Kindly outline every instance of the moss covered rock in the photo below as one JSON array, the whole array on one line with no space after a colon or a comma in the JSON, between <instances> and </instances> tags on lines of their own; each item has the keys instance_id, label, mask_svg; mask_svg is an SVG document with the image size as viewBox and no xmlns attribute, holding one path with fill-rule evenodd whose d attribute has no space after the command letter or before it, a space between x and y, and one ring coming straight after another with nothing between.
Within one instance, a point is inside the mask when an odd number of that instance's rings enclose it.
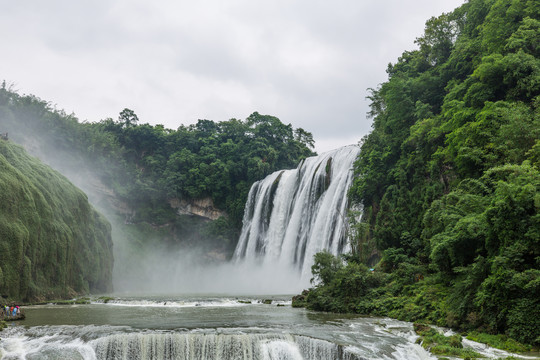
<instances>
[{"instance_id":1,"label":"moss covered rock","mask_svg":"<svg viewBox=\"0 0 540 360\"><path fill-rule=\"evenodd\" d=\"M93 209L84 193L69 182L65 177L26 153L24 149L3 139L0 143L0 295L13 299L27 301L65 297L88 292L106 292L112 290L112 272L113 262L111 232L110 224L103 216Z\"/></svg>"}]
</instances>

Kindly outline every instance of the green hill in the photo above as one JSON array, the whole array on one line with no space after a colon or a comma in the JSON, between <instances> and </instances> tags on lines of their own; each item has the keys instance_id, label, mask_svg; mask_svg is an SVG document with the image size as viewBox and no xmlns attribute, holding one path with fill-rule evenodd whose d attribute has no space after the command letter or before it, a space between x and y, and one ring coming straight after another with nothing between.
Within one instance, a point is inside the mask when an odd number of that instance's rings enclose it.
<instances>
[{"instance_id":1,"label":"green hill","mask_svg":"<svg viewBox=\"0 0 540 360\"><path fill-rule=\"evenodd\" d=\"M85 194L69 182L65 177L26 153L23 148L8 141L0 140L0 295L9 299L26 301L66 297L89 292L106 292L112 290L112 269L113 265L111 231L109 223L91 207Z\"/></svg>"},{"instance_id":2,"label":"green hill","mask_svg":"<svg viewBox=\"0 0 540 360\"><path fill-rule=\"evenodd\" d=\"M355 165L355 181L350 194L363 208L362 220L351 227L353 238L353 252L346 265L324 253L318 255L314 272L319 284L307 297L307 306L314 309L387 315L410 321L425 321L466 331L477 330L495 334L504 334L530 344L540 345L540 37L540 2L527 0L469 0L454 11L428 20L424 35L416 40L418 49L404 52L397 62L388 66L388 79L370 94L374 130L363 139L360 155ZM370 272L365 263L376 270Z\"/></svg>"},{"instance_id":3,"label":"green hill","mask_svg":"<svg viewBox=\"0 0 540 360\"><path fill-rule=\"evenodd\" d=\"M231 257L241 228L244 207L251 185L276 170L296 167L301 160L313 154L313 138L309 132L283 123L276 117L255 112L244 120L234 119L219 121L201 119L189 126L180 125L176 130L141 122L132 110L124 109L117 119L108 118L97 122L82 121L33 95L20 95L5 81L0 84L0 132L9 132L9 140L21 145L30 153L57 170L86 192L92 204L102 212L112 224L115 247L115 275L127 273L131 276L141 270L140 264L147 253L157 245L175 249L179 247L202 248L218 261Z\"/></svg>"}]
</instances>

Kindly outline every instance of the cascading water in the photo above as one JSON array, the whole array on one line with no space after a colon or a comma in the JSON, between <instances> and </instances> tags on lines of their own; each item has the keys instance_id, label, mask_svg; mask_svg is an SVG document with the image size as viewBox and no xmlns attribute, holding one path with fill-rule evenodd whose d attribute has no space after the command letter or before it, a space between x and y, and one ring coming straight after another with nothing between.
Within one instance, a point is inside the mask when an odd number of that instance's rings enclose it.
<instances>
[{"instance_id":1,"label":"cascading water","mask_svg":"<svg viewBox=\"0 0 540 360\"><path fill-rule=\"evenodd\" d=\"M352 166L359 152L359 146L350 145L303 160L297 169L279 171L252 185L246 204L241 235L233 257L238 261L242 259L275 266L297 268L303 281L310 278L313 255L325 249L335 255L348 251L350 247L347 240L344 221L347 209L347 193L352 180Z\"/></svg>"},{"instance_id":2,"label":"cascading water","mask_svg":"<svg viewBox=\"0 0 540 360\"><path fill-rule=\"evenodd\" d=\"M221 334L199 333L159 332L118 333L87 341L81 340L78 336L87 336L86 331L101 331L96 328L54 328L42 327L33 330L40 335L28 333L15 339L8 337L6 345L0 347L0 355L7 359L51 359L112 360L229 360L237 359L256 360L364 360L365 358L353 353L344 346L335 344L327 341L308 337L283 334ZM10 331L10 335L14 335L14 331ZM25 332L20 328L19 333Z\"/></svg>"},{"instance_id":3,"label":"cascading water","mask_svg":"<svg viewBox=\"0 0 540 360\"><path fill-rule=\"evenodd\" d=\"M155 333L151 334L125 334L106 337L93 342L97 359L128 359L133 360L176 359L180 360L187 359L224 360L234 359L257 360L301 360L305 359L316 360L362 360L362 358L352 353L348 352L341 346L325 341L299 336L286 335L248 334L229 335L221 334L202 334Z\"/></svg>"},{"instance_id":4,"label":"cascading water","mask_svg":"<svg viewBox=\"0 0 540 360\"><path fill-rule=\"evenodd\" d=\"M270 305L259 298L239 298L199 296L174 297L158 296L117 298L106 301L100 298L87 305L45 305L25 307L27 317L20 325L12 324L1 332L0 347L0 360L65 360L238 360L435 360L417 341L418 336L413 332L413 324L386 318L362 317L325 313L317 313L290 307L288 298L276 296ZM494 350L468 340L463 343L489 359L503 358L511 355L520 359L538 359L538 356L522 356Z\"/></svg>"}]
</instances>

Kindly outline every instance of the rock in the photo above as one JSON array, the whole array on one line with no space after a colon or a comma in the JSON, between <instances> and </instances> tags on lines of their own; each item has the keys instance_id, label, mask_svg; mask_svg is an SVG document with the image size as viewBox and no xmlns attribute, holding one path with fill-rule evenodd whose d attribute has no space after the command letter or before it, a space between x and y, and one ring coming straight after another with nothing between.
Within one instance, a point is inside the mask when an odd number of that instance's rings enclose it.
<instances>
[{"instance_id":1,"label":"rock","mask_svg":"<svg viewBox=\"0 0 540 360\"><path fill-rule=\"evenodd\" d=\"M224 211L220 210L215 207L211 198L195 199L188 200L184 199L178 199L176 198L169 201L171 207L177 210L178 215L195 215L203 217L212 220L216 220L221 217L227 215Z\"/></svg>"}]
</instances>

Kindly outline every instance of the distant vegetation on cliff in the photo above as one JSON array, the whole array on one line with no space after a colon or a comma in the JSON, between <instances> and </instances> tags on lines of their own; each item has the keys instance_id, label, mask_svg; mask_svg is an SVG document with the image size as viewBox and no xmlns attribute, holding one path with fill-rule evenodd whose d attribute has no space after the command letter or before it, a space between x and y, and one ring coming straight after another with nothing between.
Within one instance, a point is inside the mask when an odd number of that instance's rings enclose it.
<instances>
[{"instance_id":1,"label":"distant vegetation on cliff","mask_svg":"<svg viewBox=\"0 0 540 360\"><path fill-rule=\"evenodd\" d=\"M307 296L308 306L319 310L346 311L394 316L408 320L426 320L447 326L506 334L525 342L540 345L540 2L532 0L470 0L454 11L428 20L423 36L417 39L418 50L404 52L397 62L388 66L388 81L371 91L373 131L362 140L361 154L355 165L355 182L350 192L353 199L364 206L362 220L351 228L354 250L346 265L326 254L319 254L313 271L319 285ZM381 259L373 273L361 263L376 264Z\"/></svg>"},{"instance_id":2,"label":"distant vegetation on cliff","mask_svg":"<svg viewBox=\"0 0 540 360\"><path fill-rule=\"evenodd\" d=\"M73 185L63 176L38 160L28 155L22 147L5 140L0 140L0 295L13 300L42 300L56 298L69 297L90 292L107 292L112 290L112 278L113 258L110 223L91 207L85 194Z\"/></svg>"},{"instance_id":3,"label":"distant vegetation on cliff","mask_svg":"<svg viewBox=\"0 0 540 360\"><path fill-rule=\"evenodd\" d=\"M75 116L67 114L33 95L20 95L4 82L0 88L0 106L1 132L9 131L9 137L49 163L53 167L80 177L95 177L111 192L117 204L121 203L129 215L124 221L145 232L135 241L146 241L150 238L166 238L168 243L181 241L197 233L195 239L214 238L233 248L240 229L245 202L252 183L279 169L296 167L301 159L313 155L313 137L309 132L284 124L276 117L254 113L244 120L232 119L220 122L201 120L190 126L181 125L176 129L167 129L160 125L142 124L135 113L129 109L123 109L117 119L108 118L97 122L80 122ZM174 199L186 200L211 199L214 207L227 214L224 218L199 226L178 216L169 203ZM155 236L148 232L148 223L157 229ZM168 225L166 234L161 225Z\"/></svg>"}]
</instances>

